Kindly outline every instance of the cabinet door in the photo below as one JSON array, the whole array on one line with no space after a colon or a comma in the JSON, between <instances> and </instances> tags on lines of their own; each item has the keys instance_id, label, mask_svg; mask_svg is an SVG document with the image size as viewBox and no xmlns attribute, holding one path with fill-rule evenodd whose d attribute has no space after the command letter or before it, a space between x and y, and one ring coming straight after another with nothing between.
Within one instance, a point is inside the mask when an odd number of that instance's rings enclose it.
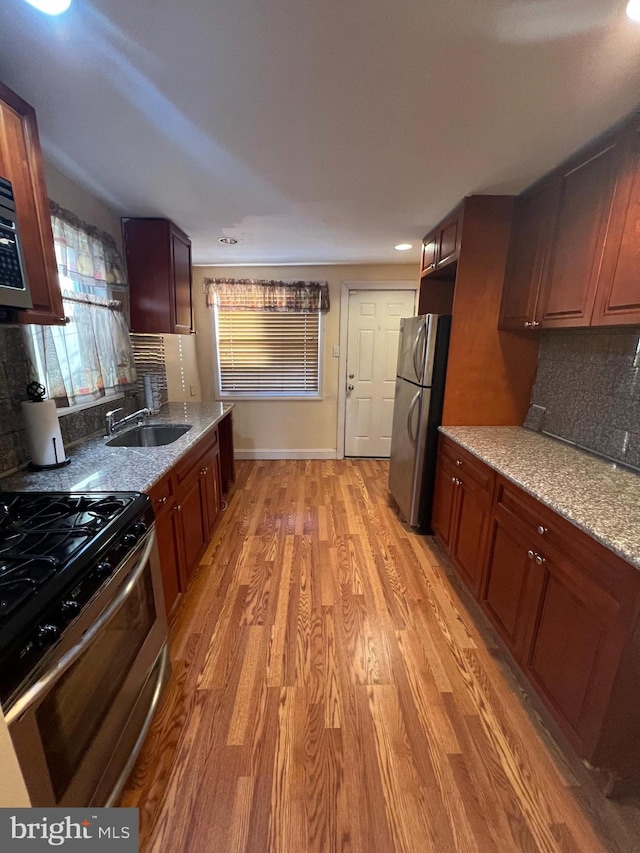
<instances>
[{"instance_id":1,"label":"cabinet door","mask_svg":"<svg viewBox=\"0 0 640 853\"><path fill-rule=\"evenodd\" d=\"M627 324L640 323L640 129L635 125L630 129L624 158L616 188L610 226L607 239L592 321L592 325Z\"/></svg>"},{"instance_id":2,"label":"cabinet door","mask_svg":"<svg viewBox=\"0 0 640 853\"><path fill-rule=\"evenodd\" d=\"M34 109L0 83L0 174L11 181L14 194L18 225L33 308L14 313L19 322L37 324L61 324L65 322L55 256L49 206Z\"/></svg>"},{"instance_id":3,"label":"cabinet door","mask_svg":"<svg viewBox=\"0 0 640 853\"><path fill-rule=\"evenodd\" d=\"M547 551L539 565L534 561L534 571L540 574L540 596L522 664L527 675L565 730L579 746L582 755L588 754L601 724L607 698L614 676L624 637L623 628L618 617L619 607L611 593L600 586L575 563L558 553L553 560Z\"/></svg>"},{"instance_id":4,"label":"cabinet door","mask_svg":"<svg viewBox=\"0 0 640 853\"><path fill-rule=\"evenodd\" d=\"M433 231L424 238L422 246L421 275L428 273L435 269L436 265L437 243L437 231Z\"/></svg>"},{"instance_id":5,"label":"cabinet door","mask_svg":"<svg viewBox=\"0 0 640 853\"><path fill-rule=\"evenodd\" d=\"M180 235L172 227L171 234L171 251L174 309L173 311L175 334L188 334L192 328L191 279L191 243Z\"/></svg>"},{"instance_id":6,"label":"cabinet door","mask_svg":"<svg viewBox=\"0 0 640 853\"><path fill-rule=\"evenodd\" d=\"M560 197L549 259L544 271L539 320L544 327L569 326L586 326L590 324L611 209L616 177L619 167L622 145L620 132L607 137L597 148L571 161L558 177Z\"/></svg>"},{"instance_id":7,"label":"cabinet door","mask_svg":"<svg viewBox=\"0 0 640 853\"><path fill-rule=\"evenodd\" d=\"M432 528L445 548L449 552L451 544L451 539L457 494L456 481L456 470L452 463L443 457L442 450L440 450L436 469L432 515Z\"/></svg>"},{"instance_id":8,"label":"cabinet door","mask_svg":"<svg viewBox=\"0 0 640 853\"><path fill-rule=\"evenodd\" d=\"M183 558L181 567L182 571L181 586L183 590L188 586L189 581L208 542L208 524L206 514L206 496L203 476L199 472L182 490L178 499L177 507L182 545Z\"/></svg>"},{"instance_id":9,"label":"cabinet door","mask_svg":"<svg viewBox=\"0 0 640 853\"><path fill-rule=\"evenodd\" d=\"M558 195L558 182L546 181L517 199L509 246L499 325L500 329L532 329L537 327L536 313L544 261L548 248Z\"/></svg>"},{"instance_id":10,"label":"cabinet door","mask_svg":"<svg viewBox=\"0 0 640 853\"><path fill-rule=\"evenodd\" d=\"M222 507L221 490L220 459L220 454L217 446L209 455L206 461L206 465L203 471L206 499L207 526L208 536L210 536L216 525Z\"/></svg>"},{"instance_id":11,"label":"cabinet door","mask_svg":"<svg viewBox=\"0 0 640 853\"><path fill-rule=\"evenodd\" d=\"M523 648L528 619L531 612L530 601L532 593L530 586L532 568L535 564L530 544L526 538L508 521L494 515L491 534L487 571L481 596L481 604L487 615L515 656L519 661Z\"/></svg>"},{"instance_id":12,"label":"cabinet door","mask_svg":"<svg viewBox=\"0 0 640 853\"><path fill-rule=\"evenodd\" d=\"M457 209L452 215L442 222L437 231L437 249L436 268L438 269L451 263L457 259L459 254L461 234L461 209Z\"/></svg>"},{"instance_id":13,"label":"cabinet door","mask_svg":"<svg viewBox=\"0 0 640 853\"><path fill-rule=\"evenodd\" d=\"M490 499L472 480L461 476L454 485L458 493L453 534L450 549L452 558L475 597L479 594L484 565L486 538L491 506Z\"/></svg>"},{"instance_id":14,"label":"cabinet door","mask_svg":"<svg viewBox=\"0 0 640 853\"><path fill-rule=\"evenodd\" d=\"M180 533L178 525L178 518L174 503L166 505L156 516L156 532L160 559L164 596L167 616L169 616L180 594Z\"/></svg>"}]
</instances>

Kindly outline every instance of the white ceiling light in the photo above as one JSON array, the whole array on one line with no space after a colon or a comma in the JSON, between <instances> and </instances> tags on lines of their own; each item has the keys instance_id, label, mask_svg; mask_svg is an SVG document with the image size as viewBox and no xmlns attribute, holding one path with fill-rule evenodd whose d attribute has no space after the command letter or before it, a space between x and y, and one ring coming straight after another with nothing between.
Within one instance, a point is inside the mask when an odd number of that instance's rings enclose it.
<instances>
[{"instance_id":1,"label":"white ceiling light","mask_svg":"<svg viewBox=\"0 0 640 853\"><path fill-rule=\"evenodd\" d=\"M238 240L234 238L230 237L223 237L219 238L219 243L226 245L234 245L238 243Z\"/></svg>"},{"instance_id":2,"label":"white ceiling light","mask_svg":"<svg viewBox=\"0 0 640 853\"><path fill-rule=\"evenodd\" d=\"M58 15L66 11L71 4L71 0L25 0L37 9L49 15Z\"/></svg>"},{"instance_id":3,"label":"white ceiling light","mask_svg":"<svg viewBox=\"0 0 640 853\"><path fill-rule=\"evenodd\" d=\"M412 248L413 248L413 244L405 243L401 243L394 246L395 250L400 251L406 251Z\"/></svg>"},{"instance_id":4,"label":"white ceiling light","mask_svg":"<svg viewBox=\"0 0 640 853\"><path fill-rule=\"evenodd\" d=\"M640 0L629 0L626 10L627 16L631 19L635 21L640 22Z\"/></svg>"}]
</instances>

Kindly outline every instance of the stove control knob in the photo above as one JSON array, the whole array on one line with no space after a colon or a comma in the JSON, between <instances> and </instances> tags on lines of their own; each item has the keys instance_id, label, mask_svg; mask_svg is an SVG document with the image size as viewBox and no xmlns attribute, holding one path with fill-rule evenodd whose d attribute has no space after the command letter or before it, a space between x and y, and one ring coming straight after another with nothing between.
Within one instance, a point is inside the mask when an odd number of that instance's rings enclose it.
<instances>
[{"instance_id":1,"label":"stove control knob","mask_svg":"<svg viewBox=\"0 0 640 853\"><path fill-rule=\"evenodd\" d=\"M139 537L134 533L126 533L123 538L123 545L127 548L132 548L137 542Z\"/></svg>"},{"instance_id":2,"label":"stove control knob","mask_svg":"<svg viewBox=\"0 0 640 853\"><path fill-rule=\"evenodd\" d=\"M38 628L37 635L37 640L40 647L44 648L53 644L57 640L60 635L60 630L58 626L51 624L43 624Z\"/></svg>"},{"instance_id":3,"label":"stove control knob","mask_svg":"<svg viewBox=\"0 0 640 853\"><path fill-rule=\"evenodd\" d=\"M105 577L111 573L113 568L110 562L105 560L98 563L95 570L96 574L99 578Z\"/></svg>"},{"instance_id":4,"label":"stove control knob","mask_svg":"<svg viewBox=\"0 0 640 853\"><path fill-rule=\"evenodd\" d=\"M80 609L80 605L77 601L73 599L69 599L62 602L61 611L64 617L70 618L74 616L78 613Z\"/></svg>"},{"instance_id":5,"label":"stove control knob","mask_svg":"<svg viewBox=\"0 0 640 853\"><path fill-rule=\"evenodd\" d=\"M147 524L143 521L139 521L134 525L133 529L134 533L140 537L144 535L147 530Z\"/></svg>"}]
</instances>

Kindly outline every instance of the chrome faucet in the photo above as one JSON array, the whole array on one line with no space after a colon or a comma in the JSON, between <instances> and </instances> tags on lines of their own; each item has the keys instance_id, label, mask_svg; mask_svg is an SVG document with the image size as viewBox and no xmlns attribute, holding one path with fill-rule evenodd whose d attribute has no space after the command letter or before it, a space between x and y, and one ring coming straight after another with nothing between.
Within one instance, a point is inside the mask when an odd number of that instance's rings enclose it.
<instances>
[{"instance_id":1,"label":"chrome faucet","mask_svg":"<svg viewBox=\"0 0 640 853\"><path fill-rule=\"evenodd\" d=\"M134 420L138 423L142 423L144 419L152 414L149 408L145 407L138 410L116 421L115 416L119 413L125 410L120 407L106 413L106 430L109 437L115 434L115 432L128 423Z\"/></svg>"}]
</instances>

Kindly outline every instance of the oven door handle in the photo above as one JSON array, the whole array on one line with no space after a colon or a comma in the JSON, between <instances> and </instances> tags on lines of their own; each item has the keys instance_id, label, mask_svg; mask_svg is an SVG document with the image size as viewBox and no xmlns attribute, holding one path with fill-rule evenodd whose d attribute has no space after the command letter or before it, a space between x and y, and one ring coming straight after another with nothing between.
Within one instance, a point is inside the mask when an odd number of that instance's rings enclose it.
<instances>
[{"instance_id":1,"label":"oven door handle","mask_svg":"<svg viewBox=\"0 0 640 853\"><path fill-rule=\"evenodd\" d=\"M149 557L155 541L155 532L153 528L148 535L141 557L117 595L82 636L79 642L70 649L53 667L25 692L5 714L5 720L9 726L22 716L78 659L105 625L111 620L124 604L143 573L149 561Z\"/></svg>"}]
</instances>

